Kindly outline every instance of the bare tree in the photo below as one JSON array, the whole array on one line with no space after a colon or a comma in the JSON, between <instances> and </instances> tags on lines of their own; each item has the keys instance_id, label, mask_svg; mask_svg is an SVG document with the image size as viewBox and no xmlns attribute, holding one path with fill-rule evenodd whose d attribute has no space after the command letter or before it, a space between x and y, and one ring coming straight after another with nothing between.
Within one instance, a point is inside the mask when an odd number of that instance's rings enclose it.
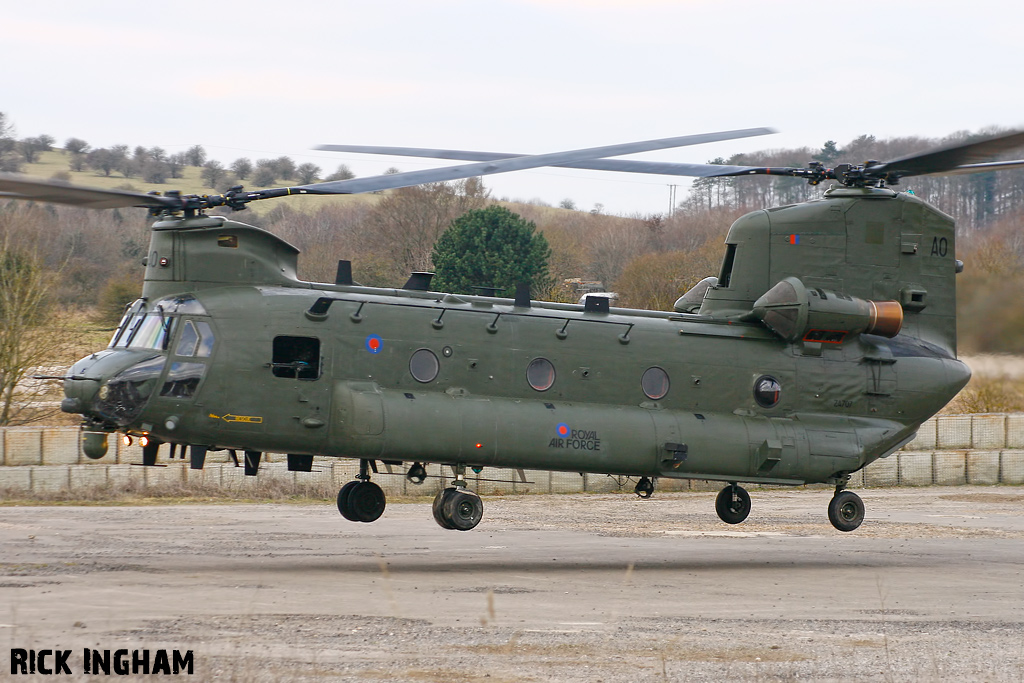
<instances>
[{"instance_id":1,"label":"bare tree","mask_svg":"<svg viewBox=\"0 0 1024 683\"><path fill-rule=\"evenodd\" d=\"M208 187L216 189L219 183L223 180L227 173L227 171L219 161L215 160L210 160L203 165L201 173L201 177Z\"/></svg>"},{"instance_id":2,"label":"bare tree","mask_svg":"<svg viewBox=\"0 0 1024 683\"><path fill-rule=\"evenodd\" d=\"M25 228L24 222L38 219L40 210L6 211L0 219L0 231L4 236L0 242L0 426L28 423L57 411L52 403L48 411L39 402L53 388L50 384L27 379L29 374L57 357L61 357L70 337L65 316L51 300L55 280L54 273L46 268L40 255L31 248L20 246L12 234ZM55 374L59 369L47 369L46 374Z\"/></svg>"},{"instance_id":3,"label":"bare tree","mask_svg":"<svg viewBox=\"0 0 1024 683\"><path fill-rule=\"evenodd\" d=\"M15 129L5 112L0 112L0 138L13 138L15 135Z\"/></svg>"},{"instance_id":4,"label":"bare tree","mask_svg":"<svg viewBox=\"0 0 1024 683\"><path fill-rule=\"evenodd\" d=\"M69 168L71 171L80 172L84 171L87 165L87 154L83 153L71 153L69 159Z\"/></svg>"},{"instance_id":5,"label":"bare tree","mask_svg":"<svg viewBox=\"0 0 1024 683\"><path fill-rule=\"evenodd\" d=\"M371 253L386 256L396 277L411 271L423 271L432 269L431 256L435 242L456 218L473 209L481 208L487 203L488 193L478 178L449 183L437 183L399 189L387 194L377 205L368 217L365 224L364 244Z\"/></svg>"},{"instance_id":6,"label":"bare tree","mask_svg":"<svg viewBox=\"0 0 1024 683\"><path fill-rule=\"evenodd\" d=\"M645 253L629 262L614 285L623 305L632 307L666 311L671 309L675 300L702 279L718 270L718 250L715 245L708 244L698 250L690 252L676 251Z\"/></svg>"},{"instance_id":7,"label":"bare tree","mask_svg":"<svg viewBox=\"0 0 1024 683\"><path fill-rule=\"evenodd\" d=\"M188 164L192 166L199 167L203 166L206 162L207 156L205 149L200 145L195 145L191 147L184 153Z\"/></svg>"},{"instance_id":8,"label":"bare tree","mask_svg":"<svg viewBox=\"0 0 1024 683\"><path fill-rule=\"evenodd\" d=\"M177 179L183 177L183 173L184 167L188 162L186 153L182 153L184 152L171 155L167 158L167 163L171 178Z\"/></svg>"},{"instance_id":9,"label":"bare tree","mask_svg":"<svg viewBox=\"0 0 1024 683\"><path fill-rule=\"evenodd\" d=\"M11 124L5 113L0 112L0 171L7 172L18 172L20 169L20 162L16 150L15 130L13 124Z\"/></svg>"},{"instance_id":10,"label":"bare tree","mask_svg":"<svg viewBox=\"0 0 1024 683\"><path fill-rule=\"evenodd\" d=\"M296 172L298 179L301 184L309 184L315 182L322 171L320 167L312 163L302 163L296 170Z\"/></svg>"},{"instance_id":11,"label":"bare tree","mask_svg":"<svg viewBox=\"0 0 1024 683\"><path fill-rule=\"evenodd\" d=\"M285 180L291 180L295 178L297 170L295 163L289 156L282 156L273 161L277 170L277 176Z\"/></svg>"},{"instance_id":12,"label":"bare tree","mask_svg":"<svg viewBox=\"0 0 1024 683\"><path fill-rule=\"evenodd\" d=\"M254 185L264 187L275 185L278 177L278 169L275 160L267 159L261 159L256 162L256 166L252 180Z\"/></svg>"},{"instance_id":13,"label":"bare tree","mask_svg":"<svg viewBox=\"0 0 1024 683\"><path fill-rule=\"evenodd\" d=\"M90 167L106 176L110 176L113 171L119 169L124 161L124 157L114 153L113 151L106 148L100 148L89 152L86 158L86 162Z\"/></svg>"},{"instance_id":14,"label":"bare tree","mask_svg":"<svg viewBox=\"0 0 1024 683\"><path fill-rule=\"evenodd\" d=\"M48 136L26 137L17 143L17 148L26 163L37 163L40 154L45 151L49 150L52 143L52 138Z\"/></svg>"},{"instance_id":15,"label":"bare tree","mask_svg":"<svg viewBox=\"0 0 1024 683\"><path fill-rule=\"evenodd\" d=\"M167 178L171 173L169 164L163 159L151 158L143 163L141 170L143 180L148 183L159 184L165 183Z\"/></svg>"},{"instance_id":16,"label":"bare tree","mask_svg":"<svg viewBox=\"0 0 1024 683\"><path fill-rule=\"evenodd\" d=\"M72 137L66 140L64 144L64 150L69 153L74 154L83 154L89 152L89 144L84 140Z\"/></svg>"},{"instance_id":17,"label":"bare tree","mask_svg":"<svg viewBox=\"0 0 1024 683\"><path fill-rule=\"evenodd\" d=\"M253 173L253 163L247 158L237 158L230 166L231 171L241 180L248 178Z\"/></svg>"},{"instance_id":18,"label":"bare tree","mask_svg":"<svg viewBox=\"0 0 1024 683\"><path fill-rule=\"evenodd\" d=\"M346 164L341 164L334 173L330 174L325 180L330 181L346 180L355 178L356 176Z\"/></svg>"}]
</instances>

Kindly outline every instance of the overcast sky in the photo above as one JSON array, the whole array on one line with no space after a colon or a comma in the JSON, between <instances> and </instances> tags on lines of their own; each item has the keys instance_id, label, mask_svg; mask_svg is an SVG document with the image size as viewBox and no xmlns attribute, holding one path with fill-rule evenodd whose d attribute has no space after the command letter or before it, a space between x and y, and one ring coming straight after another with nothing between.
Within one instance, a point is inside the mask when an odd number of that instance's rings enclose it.
<instances>
[{"instance_id":1,"label":"overcast sky","mask_svg":"<svg viewBox=\"0 0 1024 683\"><path fill-rule=\"evenodd\" d=\"M1024 126L1024 3L1006 1L816 2L753 0L390 0L283 3L216 1L57 1L45 3L6 3L0 24L0 109L14 121L19 137L49 133L61 144L68 136L82 137L95 147L117 144L160 146L173 153L199 143L225 164L242 155L254 159L285 155L319 164L328 173L344 162L360 176L379 174L391 165L410 170L452 163L308 151L321 143L422 146L538 153L729 129L770 126L782 131L777 135L646 154L642 158L696 162L747 151L847 142L858 135L940 137L958 130ZM496 196L557 202L570 197L583 209L601 202L610 213L665 212L670 182L686 187L690 179L540 168L485 180Z\"/></svg>"}]
</instances>

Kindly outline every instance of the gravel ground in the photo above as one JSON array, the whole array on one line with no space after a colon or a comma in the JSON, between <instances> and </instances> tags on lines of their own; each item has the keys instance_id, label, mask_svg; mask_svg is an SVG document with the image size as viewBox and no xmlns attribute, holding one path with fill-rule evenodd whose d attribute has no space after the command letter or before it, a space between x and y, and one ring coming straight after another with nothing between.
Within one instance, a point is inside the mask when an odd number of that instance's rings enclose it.
<instances>
[{"instance_id":1,"label":"gravel ground","mask_svg":"<svg viewBox=\"0 0 1024 683\"><path fill-rule=\"evenodd\" d=\"M186 505L143 507L0 507L0 653L13 648L179 648L196 652L196 681L720 681L1024 680L1024 543L1024 490L1007 486L862 490L869 516L860 530L846 535L831 528L825 516L830 490L752 490L753 512L744 524L729 527L716 519L713 493L659 493L647 501L628 495L581 495L486 498L482 525L468 534L441 530L430 519L429 503L391 504L381 521L371 525L345 523L330 506L248 505Z\"/></svg>"}]
</instances>

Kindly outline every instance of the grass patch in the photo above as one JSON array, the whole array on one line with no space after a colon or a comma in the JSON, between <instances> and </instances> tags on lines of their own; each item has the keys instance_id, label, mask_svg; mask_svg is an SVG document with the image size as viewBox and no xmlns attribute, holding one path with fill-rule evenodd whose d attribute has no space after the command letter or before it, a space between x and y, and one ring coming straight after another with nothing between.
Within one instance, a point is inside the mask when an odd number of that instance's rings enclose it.
<instances>
[{"instance_id":1,"label":"grass patch","mask_svg":"<svg viewBox=\"0 0 1024 683\"><path fill-rule=\"evenodd\" d=\"M997 376L975 375L964 389L943 409L942 414L1024 413L1024 380L1008 376Z\"/></svg>"}]
</instances>

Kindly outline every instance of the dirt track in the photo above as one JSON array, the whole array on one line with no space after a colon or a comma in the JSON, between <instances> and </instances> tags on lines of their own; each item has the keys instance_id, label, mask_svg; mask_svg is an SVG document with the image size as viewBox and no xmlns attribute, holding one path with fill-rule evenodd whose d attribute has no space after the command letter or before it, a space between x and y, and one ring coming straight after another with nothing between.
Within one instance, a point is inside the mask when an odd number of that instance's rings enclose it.
<instances>
[{"instance_id":1,"label":"dirt track","mask_svg":"<svg viewBox=\"0 0 1024 683\"><path fill-rule=\"evenodd\" d=\"M380 522L369 525L346 523L331 506L0 507L0 671L9 672L9 648L75 648L119 648L175 648L195 651L195 680L625 681L642 680L1020 680L1024 675L1024 542L1023 489L961 487L862 491L869 519L852 535L834 531L824 517L830 491L753 491L754 510L748 522L732 528L716 520L712 493L660 494L645 502L628 495L533 496L485 499L485 521L471 533L438 529L426 504L391 505Z\"/></svg>"}]
</instances>

